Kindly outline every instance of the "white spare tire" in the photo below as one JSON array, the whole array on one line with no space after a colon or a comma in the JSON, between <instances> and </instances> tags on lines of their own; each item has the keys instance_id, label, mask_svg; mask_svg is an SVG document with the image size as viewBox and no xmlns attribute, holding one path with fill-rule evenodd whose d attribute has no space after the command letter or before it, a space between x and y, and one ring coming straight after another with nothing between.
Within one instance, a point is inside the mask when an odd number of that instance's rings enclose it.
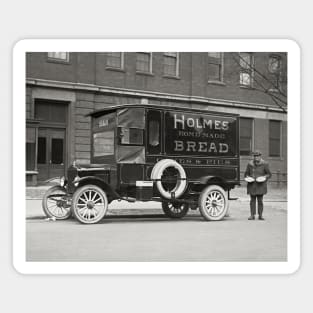
<instances>
[{"instance_id":1,"label":"white spare tire","mask_svg":"<svg viewBox=\"0 0 313 313\"><path fill-rule=\"evenodd\" d=\"M154 168L152 169L151 176L152 180L156 181L156 185L159 192L164 198L168 199L172 199L172 193L174 193L175 198L179 198L183 194L187 187L186 174L184 168L178 163L174 160L170 159L163 159L155 164ZM174 184L164 184L164 175L171 175L171 169L173 173L173 168L175 172L172 178L173 179L177 177ZM163 177L163 182L162 180Z\"/></svg>"}]
</instances>

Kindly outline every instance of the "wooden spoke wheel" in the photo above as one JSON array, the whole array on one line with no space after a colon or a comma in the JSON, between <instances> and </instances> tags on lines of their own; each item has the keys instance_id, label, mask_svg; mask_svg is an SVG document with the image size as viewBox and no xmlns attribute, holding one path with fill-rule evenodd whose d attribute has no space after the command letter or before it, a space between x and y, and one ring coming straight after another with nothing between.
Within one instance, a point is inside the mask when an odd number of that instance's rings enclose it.
<instances>
[{"instance_id":1,"label":"wooden spoke wheel","mask_svg":"<svg viewBox=\"0 0 313 313\"><path fill-rule=\"evenodd\" d=\"M208 220L217 221L223 219L228 211L228 199L226 193L222 187L216 185L212 185L205 188L201 193L199 199L199 208L202 215L204 219Z\"/></svg>"},{"instance_id":2,"label":"wooden spoke wheel","mask_svg":"<svg viewBox=\"0 0 313 313\"><path fill-rule=\"evenodd\" d=\"M105 215L107 211L108 205L108 201L106 193L100 188L94 185L87 185L78 189L74 194L72 204L72 210L74 215L76 219L82 223L87 224L94 224L100 221Z\"/></svg>"},{"instance_id":3,"label":"wooden spoke wheel","mask_svg":"<svg viewBox=\"0 0 313 313\"><path fill-rule=\"evenodd\" d=\"M63 187L59 186L53 186L46 191L42 200L42 207L44 212L47 217L54 218L58 220L62 220L67 219L71 216L71 205L66 191Z\"/></svg>"},{"instance_id":4,"label":"wooden spoke wheel","mask_svg":"<svg viewBox=\"0 0 313 313\"><path fill-rule=\"evenodd\" d=\"M171 218L180 218L184 217L187 213L189 208L187 204L183 203L162 202L162 208L166 216L170 217Z\"/></svg>"}]
</instances>

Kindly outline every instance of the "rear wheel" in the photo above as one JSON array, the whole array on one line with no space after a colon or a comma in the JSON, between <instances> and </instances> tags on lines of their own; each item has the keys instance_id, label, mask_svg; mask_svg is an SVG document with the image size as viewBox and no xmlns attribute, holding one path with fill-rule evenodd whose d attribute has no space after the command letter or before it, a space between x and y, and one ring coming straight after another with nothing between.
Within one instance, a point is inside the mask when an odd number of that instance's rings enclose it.
<instances>
[{"instance_id":1,"label":"rear wheel","mask_svg":"<svg viewBox=\"0 0 313 313\"><path fill-rule=\"evenodd\" d=\"M82 223L87 224L93 224L99 222L105 215L107 211L108 205L108 201L106 193L100 188L94 185L87 185L77 189L73 196L72 207L73 213L76 219Z\"/></svg>"},{"instance_id":2,"label":"rear wheel","mask_svg":"<svg viewBox=\"0 0 313 313\"><path fill-rule=\"evenodd\" d=\"M57 220L61 220L68 219L71 215L71 205L66 191L63 187L59 186L53 186L46 191L42 200L42 207L44 212L47 217L54 218Z\"/></svg>"},{"instance_id":3,"label":"rear wheel","mask_svg":"<svg viewBox=\"0 0 313 313\"><path fill-rule=\"evenodd\" d=\"M180 218L184 217L187 213L189 208L187 204L183 203L176 203L166 202L162 202L162 208L166 216L170 217L171 218Z\"/></svg>"},{"instance_id":4,"label":"rear wheel","mask_svg":"<svg viewBox=\"0 0 313 313\"><path fill-rule=\"evenodd\" d=\"M226 193L223 188L217 185L212 185L205 188L201 193L199 199L199 208L202 215L204 219L212 221L217 221L223 219L228 211L228 199Z\"/></svg>"}]
</instances>

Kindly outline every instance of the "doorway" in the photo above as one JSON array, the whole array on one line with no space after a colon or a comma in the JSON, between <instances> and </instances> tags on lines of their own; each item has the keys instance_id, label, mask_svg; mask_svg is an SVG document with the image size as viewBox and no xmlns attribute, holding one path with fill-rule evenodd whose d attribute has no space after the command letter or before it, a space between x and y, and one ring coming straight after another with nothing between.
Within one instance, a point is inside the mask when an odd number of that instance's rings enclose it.
<instances>
[{"instance_id":1,"label":"doorway","mask_svg":"<svg viewBox=\"0 0 313 313\"><path fill-rule=\"evenodd\" d=\"M50 178L64 176L65 174L65 166L66 134L66 128L39 128L38 131L37 159L38 175L38 181L44 181Z\"/></svg>"}]
</instances>

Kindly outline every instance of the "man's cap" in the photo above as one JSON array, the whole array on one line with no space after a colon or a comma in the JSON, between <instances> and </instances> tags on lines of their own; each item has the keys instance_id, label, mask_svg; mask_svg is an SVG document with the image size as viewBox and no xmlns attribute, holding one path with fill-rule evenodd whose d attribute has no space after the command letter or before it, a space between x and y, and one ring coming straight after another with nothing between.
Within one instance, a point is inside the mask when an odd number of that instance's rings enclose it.
<instances>
[{"instance_id":1,"label":"man's cap","mask_svg":"<svg viewBox=\"0 0 313 313\"><path fill-rule=\"evenodd\" d=\"M250 154L253 156L261 156L262 155L261 151L257 150L255 151L254 151Z\"/></svg>"}]
</instances>

